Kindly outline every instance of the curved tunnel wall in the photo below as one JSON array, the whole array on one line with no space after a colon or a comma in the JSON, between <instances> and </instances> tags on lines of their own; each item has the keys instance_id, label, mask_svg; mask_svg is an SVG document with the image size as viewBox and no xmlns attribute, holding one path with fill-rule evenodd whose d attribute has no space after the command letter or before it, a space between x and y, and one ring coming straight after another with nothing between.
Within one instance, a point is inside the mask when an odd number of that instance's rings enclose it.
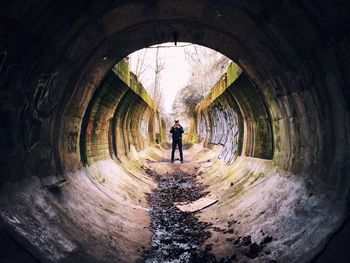
<instances>
[{"instance_id":1,"label":"curved tunnel wall","mask_svg":"<svg viewBox=\"0 0 350 263\"><path fill-rule=\"evenodd\" d=\"M298 13L298 21L311 19L307 16L317 17L317 13L306 12L308 6L281 4L273 8L281 10L294 8L296 13L270 12L261 18L263 22L257 23L257 14L263 14L264 7L259 5L251 6L250 13L238 6L216 6L223 14L228 12L237 13L237 16L225 16L225 20L212 20L209 5L199 1L202 12L192 10L191 4L185 5L177 4L175 9L180 12L176 15L185 19L190 14L197 14L197 22L171 22L173 28L179 28L182 40L205 44L218 50L236 60L242 68L256 84L269 108L269 114L273 120L274 146L274 160L280 167L293 173L309 174L319 183L335 187L348 185L339 182L341 171L338 167L344 167L347 154L343 143L332 144L332 140L348 141L346 133L340 131L346 130L346 121L338 118L347 118L348 114L341 114L346 106L345 100L346 94L341 72L341 62L337 62L344 52L343 45L347 38L339 39L343 43L335 49L328 45L316 45L324 42L311 23L309 28L314 34L301 30L298 23L287 27L283 26L285 20L293 20L294 14ZM149 17L143 17L142 12L148 5L136 4L136 6L127 6L107 13L99 21L100 26L105 29L107 36L101 47L90 61L91 68L83 73L85 77L75 87L88 96L88 89L99 84L104 72L111 67L111 57L120 57L139 47L159 42L172 40L168 23L157 23L158 38L152 38L154 25L147 22ZM125 10L133 10L134 16L124 20L131 26L134 20L144 21L143 27L128 28L126 35L114 35L125 27L119 23L110 23L117 15L122 15ZM171 4L151 7L161 11L154 16L161 18L171 10ZM335 67L329 70L343 81L336 81L332 76L325 80L321 68L326 67ZM67 132L75 129L74 120L67 120ZM303 44L294 44L290 36L294 34L294 39L304 40ZM307 84L311 76L319 76L315 83ZM323 163L327 163L332 172L325 172ZM339 54L334 57L329 51L329 47ZM237 38L245 40L243 47ZM216 40L227 44L222 47ZM340 12L337 16L339 20L343 18ZM180 28L192 28L191 32ZM332 107L323 107L331 102ZM68 161L62 167L69 167ZM214 27L206 27L209 22ZM236 24L234 28L227 25ZM62 160L68 159L61 155ZM338 97L341 102L335 102ZM334 158L337 153L341 156ZM325 7L321 3L319 8ZM126 40L133 38L132 42ZM64 146L59 152L64 151ZM311 58L308 54L314 54ZM126 39L122 37L128 35ZM104 57L108 58L105 62Z\"/></svg>"},{"instance_id":2,"label":"curved tunnel wall","mask_svg":"<svg viewBox=\"0 0 350 263\"><path fill-rule=\"evenodd\" d=\"M238 70L232 63L227 71L213 87L208 95L196 108L197 124L197 132L200 138L204 140L204 145L208 147L211 144L224 146L218 157L223 159L230 165L238 155L248 156L266 159L272 159L273 155L273 136L271 127L272 123L267 110L260 93L245 74L237 74Z\"/></svg>"},{"instance_id":3,"label":"curved tunnel wall","mask_svg":"<svg viewBox=\"0 0 350 263\"><path fill-rule=\"evenodd\" d=\"M244 146L244 155L260 158L269 159L273 159L273 132L271 126L271 118L269 117L267 109L259 92L250 80L242 73L232 85L228 87L227 92L240 104L238 104L243 116L244 122L245 139L246 143Z\"/></svg>"},{"instance_id":4,"label":"curved tunnel wall","mask_svg":"<svg viewBox=\"0 0 350 263\"><path fill-rule=\"evenodd\" d=\"M80 142L80 152L83 163L88 164L98 160L102 160L110 158L117 158L122 155L127 155L130 151L130 147L134 146L137 151L142 150L153 141L154 136L149 129L149 126L155 126L150 122L154 119L150 117L156 114L157 110L153 102L137 79L128 69L128 65L122 61L117 64L115 72L111 71L105 78L93 96L84 117ZM141 134L141 122L144 122L145 133ZM119 78L118 73L124 81ZM129 83L130 87L126 84Z\"/></svg>"},{"instance_id":5,"label":"curved tunnel wall","mask_svg":"<svg viewBox=\"0 0 350 263\"><path fill-rule=\"evenodd\" d=\"M1 181L4 205L1 215L6 224L25 230L33 218L23 216L22 210L5 204L26 203L34 216L39 208L29 201L34 197L45 197L45 192L41 188L47 178L66 176L72 179L72 186L67 186L61 199L50 196L49 200L59 208L52 210L61 215L78 208L72 202L86 200L82 197L88 190L78 182L85 182L86 177L71 174L81 169L79 142L83 117L94 94L111 68L121 59L131 52L146 46L162 42L173 41L172 34L175 30L179 32L179 40L201 44L217 50L236 61L253 82L267 108L267 112L272 121L273 145L273 161L279 169L310 179L313 184L331 189L336 197L348 197L350 188L349 173L349 107L350 95L348 87L350 82L349 66L348 1L340 1L335 4L328 1L268 1L263 3L259 1L242 2L232 1L166 1L98 2L75 1L68 4L56 1L38 2L34 5L19 6L16 2L3 6L4 21L1 25L0 57L1 117L1 152L0 161L2 169ZM131 189L123 185L125 196L132 203L138 202ZM128 183L129 187L138 185L127 176L120 180ZM37 182L26 193L29 178ZM16 191L28 194L13 196L11 192ZM33 222L49 220L38 216ZM30 240L39 247L45 244ZM73 192L80 192L81 196L73 196ZM52 227L57 226L56 221L52 220ZM25 233L35 234L29 230Z\"/></svg>"}]
</instances>

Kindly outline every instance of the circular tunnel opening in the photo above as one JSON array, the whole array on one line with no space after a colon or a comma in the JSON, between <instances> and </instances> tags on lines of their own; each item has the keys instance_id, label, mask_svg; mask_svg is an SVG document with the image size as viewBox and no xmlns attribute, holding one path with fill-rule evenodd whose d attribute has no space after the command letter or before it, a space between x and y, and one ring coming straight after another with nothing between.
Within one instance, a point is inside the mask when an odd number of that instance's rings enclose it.
<instances>
[{"instance_id":1,"label":"circular tunnel opening","mask_svg":"<svg viewBox=\"0 0 350 263\"><path fill-rule=\"evenodd\" d=\"M194 64L190 80L176 95L178 101L170 101L167 97L175 95L165 94L161 95L168 99L165 103L173 105L173 112L169 114L159 111L165 107L152 99L161 97L157 93L174 92L172 86L165 91L159 89L169 85L169 81L156 90L150 91L150 88L154 89L155 83L149 84L148 95L137 74L133 73L129 67L129 56L117 63L107 75L93 95L83 118L80 136L80 151L81 159L84 164L88 164L88 155L92 160L102 153L102 159L109 155L113 158L118 158L117 151L121 151L121 155L129 152L131 145L139 151L152 143L167 143L167 131L172 124L170 118L177 119L180 114L185 121L184 143L190 145L195 142L204 141L204 147L222 146L219 158L230 164L241 154L259 158L272 159L273 146L271 123L266 107L260 94L252 82L245 74L241 74L241 69L233 62L229 62L228 58L212 50L197 46L192 47L199 60L214 57L213 66L209 64L208 69L202 69L203 73L197 73ZM136 54L138 60L135 71L143 71L139 65L144 62L147 49ZM173 77L175 83L183 73L179 69L167 73L166 80L172 75L176 76L177 80ZM152 46L156 51L158 57L158 48L168 48L173 53L174 48L168 43L162 46ZM148 79L160 78L152 71L147 72L154 75ZM209 79L201 82L195 74ZM208 77L209 74L214 74L214 67L216 67L216 77ZM135 103L140 107L137 112L133 112ZM193 44L183 43L185 48ZM202 54L202 59L198 54L198 48ZM188 62L182 61L182 67ZM132 122L126 120L131 116ZM189 51L183 50L184 54ZM152 53L148 58L153 57Z\"/></svg>"},{"instance_id":2,"label":"circular tunnel opening","mask_svg":"<svg viewBox=\"0 0 350 263\"><path fill-rule=\"evenodd\" d=\"M322 2L315 5L297 2L239 3L232 1L215 4L209 1L157 1L122 3L76 3L68 6L49 1L20 9L15 4L6 6L1 33L6 39L0 50L0 83L4 102L1 107L3 153L0 158L4 174L1 180L1 237L6 248L3 258L13 263L22 259L46 262L68 261L105 262L133 262L143 260L151 241L148 193L157 190L154 178L171 172L171 166L165 164L162 150L156 143L163 141L159 127L163 122L155 107L131 76L127 85L111 71L115 64L128 54L143 47L174 40L200 44L218 51L235 61L244 72L215 99L197 108L194 128L201 137L201 127L208 131L202 138L202 144L222 143L219 134L234 114L229 109L236 109L241 137L233 159L233 147L222 148L220 160L214 147L210 150L197 147L189 150L195 158L192 163L174 164L180 173L196 175L199 195L201 186L216 203L198 212L195 218L204 223L202 232L209 233L201 248L215 257L210 260L300 262L333 262L337 244L346 242L347 221L349 136L348 71L348 35L344 34L348 20L346 4L332 5ZM121 68L121 75L128 72ZM28 47L20 49L25 42Z\"/></svg>"}]
</instances>

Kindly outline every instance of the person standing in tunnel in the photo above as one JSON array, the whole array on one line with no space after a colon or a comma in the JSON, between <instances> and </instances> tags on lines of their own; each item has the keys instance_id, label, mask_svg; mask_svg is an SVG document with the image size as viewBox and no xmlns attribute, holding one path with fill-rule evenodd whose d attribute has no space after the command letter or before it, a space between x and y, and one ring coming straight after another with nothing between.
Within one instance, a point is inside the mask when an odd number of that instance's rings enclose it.
<instances>
[{"instance_id":1,"label":"person standing in tunnel","mask_svg":"<svg viewBox=\"0 0 350 263\"><path fill-rule=\"evenodd\" d=\"M174 160L174 156L176 148L177 145L180 153L180 160L182 164L183 162L182 141L182 135L184 132L184 131L183 127L179 124L179 120L175 120L175 122L173 126L171 127L170 132L172 135L172 146L171 161L173 164Z\"/></svg>"}]
</instances>

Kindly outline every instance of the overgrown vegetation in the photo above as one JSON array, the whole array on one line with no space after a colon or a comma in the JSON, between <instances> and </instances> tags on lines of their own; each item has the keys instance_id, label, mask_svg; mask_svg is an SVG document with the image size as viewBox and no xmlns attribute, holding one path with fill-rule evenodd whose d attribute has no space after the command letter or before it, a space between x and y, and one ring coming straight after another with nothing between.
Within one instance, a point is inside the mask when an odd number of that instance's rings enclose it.
<instances>
[{"instance_id":1,"label":"overgrown vegetation","mask_svg":"<svg viewBox=\"0 0 350 263\"><path fill-rule=\"evenodd\" d=\"M193 48L185 48L184 51L186 58L191 67L191 75L187 83L178 93L173 103L171 116L175 117L187 118L193 115L195 108L202 99L208 94L210 90L219 79L226 71L228 66L232 61L217 51L200 46L193 45Z\"/></svg>"}]
</instances>

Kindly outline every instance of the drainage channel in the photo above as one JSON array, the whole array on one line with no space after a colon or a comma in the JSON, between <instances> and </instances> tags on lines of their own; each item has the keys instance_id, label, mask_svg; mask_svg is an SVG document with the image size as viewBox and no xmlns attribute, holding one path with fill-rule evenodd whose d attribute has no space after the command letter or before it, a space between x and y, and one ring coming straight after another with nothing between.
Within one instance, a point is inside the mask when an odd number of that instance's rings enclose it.
<instances>
[{"instance_id":1,"label":"drainage channel","mask_svg":"<svg viewBox=\"0 0 350 263\"><path fill-rule=\"evenodd\" d=\"M143 167L146 173L157 182L157 187L147 197L150 209L150 216L151 220L150 229L153 234L150 243L150 250L144 254L144 262L149 263L210 263L249 262L253 261L260 262L276 263L273 256L269 256L271 251L265 247L275 238L265 234L263 230L259 232L265 237L258 243L252 241L250 235L244 236L239 236L234 230L234 225L242 223L235 220L228 221L225 227L219 227L212 223L200 221L198 215L198 210L189 211L183 208L200 200L209 200L208 195L207 187L196 180L196 175L177 170L160 175L153 170ZM214 255L212 248L213 244L211 238L213 232L220 233L223 243L227 243L229 250L225 255ZM209 206L200 206L201 209Z\"/></svg>"},{"instance_id":2,"label":"drainage channel","mask_svg":"<svg viewBox=\"0 0 350 263\"><path fill-rule=\"evenodd\" d=\"M205 191L206 187L195 180L195 176L181 171L160 175L150 169L146 169L147 174L156 180L158 184L157 188L148 196L148 200L150 207L151 224L150 228L153 234L151 241L151 249L145 256L145 263L176 262L215 262L215 257L210 252L210 246L204 246L204 241L212 235L209 230L210 224L199 221L196 213L184 212L176 207L176 202L191 202L208 195Z\"/></svg>"}]
</instances>

